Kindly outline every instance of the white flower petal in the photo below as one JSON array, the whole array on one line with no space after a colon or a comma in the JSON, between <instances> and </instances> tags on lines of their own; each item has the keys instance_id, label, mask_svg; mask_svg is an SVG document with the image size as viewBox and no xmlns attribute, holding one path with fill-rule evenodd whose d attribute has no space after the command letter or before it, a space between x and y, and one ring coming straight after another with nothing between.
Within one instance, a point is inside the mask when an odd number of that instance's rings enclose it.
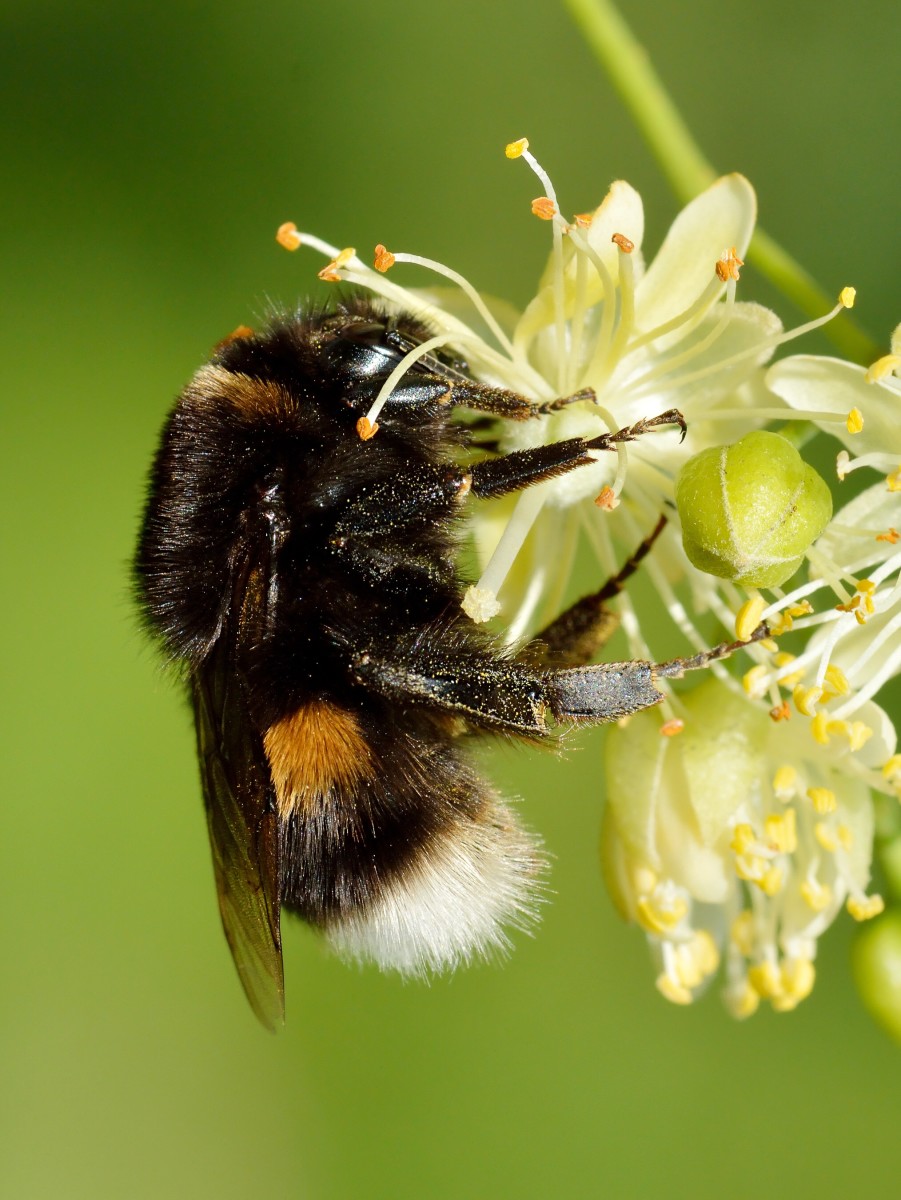
<instances>
[{"instance_id":1,"label":"white flower petal","mask_svg":"<svg viewBox=\"0 0 901 1200\"><path fill-rule=\"evenodd\" d=\"M638 289L636 303L636 319L641 328L648 330L666 322L690 306L714 278L715 263L733 246L741 257L748 247L756 216L756 196L750 184L742 175L732 174L720 179L688 205L675 219L658 254L648 269Z\"/></svg>"}]
</instances>

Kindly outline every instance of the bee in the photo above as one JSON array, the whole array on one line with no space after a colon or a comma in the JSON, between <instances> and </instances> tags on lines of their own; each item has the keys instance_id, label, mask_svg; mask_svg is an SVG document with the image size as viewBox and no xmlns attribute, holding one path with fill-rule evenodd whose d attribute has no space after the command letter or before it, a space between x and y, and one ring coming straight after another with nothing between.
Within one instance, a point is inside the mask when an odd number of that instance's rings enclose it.
<instances>
[{"instance_id":1,"label":"bee","mask_svg":"<svg viewBox=\"0 0 901 1200\"><path fill-rule=\"evenodd\" d=\"M432 334L418 319L351 298L337 308L278 317L259 335L242 328L194 375L167 419L154 463L134 565L135 590L146 625L181 672L193 705L204 800L222 923L242 985L260 1022L274 1029L285 1017L280 911L293 912L319 929L342 956L413 974L439 971L506 945L506 928L529 923L545 867L539 841L473 767L466 744L479 732L545 740L559 723L612 721L661 701L656 682L727 654L735 645L669 663L591 663L612 622L607 604L650 545L645 542L614 580L572 606L534 641L511 652L463 614L457 525L470 497L501 497L594 462L597 455L664 423L684 424L675 410L593 439L575 438L459 464L473 435L453 414L460 407L494 421L530 421L587 394L541 403L470 378L464 365L444 353L424 355L399 379L380 415L377 436L361 437L361 418L400 359Z\"/></svg>"}]
</instances>

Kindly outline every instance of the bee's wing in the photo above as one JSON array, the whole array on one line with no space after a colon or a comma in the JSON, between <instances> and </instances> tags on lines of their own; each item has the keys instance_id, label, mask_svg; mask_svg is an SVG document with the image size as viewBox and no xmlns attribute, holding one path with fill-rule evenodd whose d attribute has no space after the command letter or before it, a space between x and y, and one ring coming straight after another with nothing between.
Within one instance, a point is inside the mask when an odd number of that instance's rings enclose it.
<instances>
[{"instance_id":1,"label":"bee's wing","mask_svg":"<svg viewBox=\"0 0 901 1200\"><path fill-rule=\"evenodd\" d=\"M278 825L268 765L261 740L250 719L244 682L234 662L237 629L224 628L192 682L202 780L220 911L224 929L244 989L256 1016L272 1031L284 1022L284 989L280 926L280 903ZM241 619L237 614L232 618L237 626Z\"/></svg>"}]
</instances>

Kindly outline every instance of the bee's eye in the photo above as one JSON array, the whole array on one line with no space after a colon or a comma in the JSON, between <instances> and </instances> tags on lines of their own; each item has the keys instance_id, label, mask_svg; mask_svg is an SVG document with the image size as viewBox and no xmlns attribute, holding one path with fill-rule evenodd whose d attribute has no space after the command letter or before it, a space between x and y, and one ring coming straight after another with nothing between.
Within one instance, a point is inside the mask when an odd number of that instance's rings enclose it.
<instances>
[{"instance_id":1,"label":"bee's eye","mask_svg":"<svg viewBox=\"0 0 901 1200\"><path fill-rule=\"evenodd\" d=\"M343 372L348 369L358 376L387 375L403 356L403 350L390 342L384 322L358 322L342 326L323 346L323 359L330 368Z\"/></svg>"}]
</instances>

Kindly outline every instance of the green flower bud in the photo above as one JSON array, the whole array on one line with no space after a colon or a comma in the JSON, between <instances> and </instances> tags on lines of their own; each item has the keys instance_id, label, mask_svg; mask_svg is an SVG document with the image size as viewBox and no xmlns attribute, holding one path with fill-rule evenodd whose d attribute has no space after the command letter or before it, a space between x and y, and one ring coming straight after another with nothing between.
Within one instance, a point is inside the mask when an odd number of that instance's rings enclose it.
<instances>
[{"instance_id":1,"label":"green flower bud","mask_svg":"<svg viewBox=\"0 0 901 1200\"><path fill-rule=\"evenodd\" d=\"M683 546L691 564L708 573L750 587L776 587L790 578L799 567L808 548L824 530L833 512L830 490L818 473L803 461L795 448L785 439L771 432L751 432L733 445L706 449L685 463L675 484L675 498L683 529Z\"/></svg>"},{"instance_id":2,"label":"green flower bud","mask_svg":"<svg viewBox=\"0 0 901 1200\"><path fill-rule=\"evenodd\" d=\"M860 928L853 946L853 968L856 985L865 1005L877 1022L897 1041L901 1042L901 912L894 910Z\"/></svg>"}]
</instances>

